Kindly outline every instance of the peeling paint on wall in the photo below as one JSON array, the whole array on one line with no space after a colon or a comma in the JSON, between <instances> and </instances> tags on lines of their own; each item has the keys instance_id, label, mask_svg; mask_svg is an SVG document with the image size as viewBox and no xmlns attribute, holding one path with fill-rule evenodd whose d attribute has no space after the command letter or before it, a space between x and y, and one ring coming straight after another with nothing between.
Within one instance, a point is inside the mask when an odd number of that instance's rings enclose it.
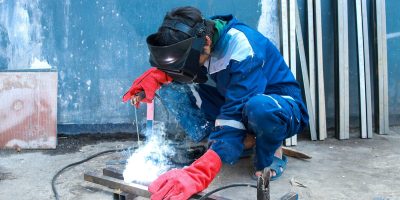
<instances>
[{"instance_id":1,"label":"peeling paint on wall","mask_svg":"<svg viewBox=\"0 0 400 200\"><path fill-rule=\"evenodd\" d=\"M9 45L4 49L8 59L8 62L0 63L1 66L6 64L14 69L25 69L35 61L34 59L42 61L42 53L43 37L42 30L47 27L42 27L41 20L42 16L42 12L39 6L41 0L16 0L12 1L4 1L0 2L0 26L5 27L0 33L4 31L3 35L8 36ZM7 69L6 65L1 67Z\"/></svg>"},{"instance_id":2,"label":"peeling paint on wall","mask_svg":"<svg viewBox=\"0 0 400 200\"><path fill-rule=\"evenodd\" d=\"M260 0L261 8L261 14L258 22L258 26L257 27L258 31L271 40L271 41L278 49L280 48L279 21L279 13L278 0Z\"/></svg>"}]
</instances>

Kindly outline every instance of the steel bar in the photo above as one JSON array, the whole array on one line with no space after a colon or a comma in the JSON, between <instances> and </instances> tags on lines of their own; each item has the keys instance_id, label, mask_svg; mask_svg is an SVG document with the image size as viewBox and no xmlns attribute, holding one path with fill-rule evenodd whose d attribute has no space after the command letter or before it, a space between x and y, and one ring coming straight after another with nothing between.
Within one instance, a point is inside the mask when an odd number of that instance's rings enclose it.
<instances>
[{"instance_id":1,"label":"steel bar","mask_svg":"<svg viewBox=\"0 0 400 200\"><path fill-rule=\"evenodd\" d=\"M113 196L113 200L134 200L139 196L128 193L117 190L115 192L114 190Z\"/></svg>"},{"instance_id":2,"label":"steel bar","mask_svg":"<svg viewBox=\"0 0 400 200\"><path fill-rule=\"evenodd\" d=\"M371 73L370 57L369 44L369 36L367 8L367 4L366 0L361 0L362 13L363 31L363 39L365 67L365 72L366 100L366 111L367 133L367 138L372 138L373 136L372 123L373 125L372 116L372 100Z\"/></svg>"},{"instance_id":3,"label":"steel bar","mask_svg":"<svg viewBox=\"0 0 400 200\"><path fill-rule=\"evenodd\" d=\"M389 124L388 101L388 91L387 68L387 52L386 29L386 21L385 0L375 0L376 26L376 30L377 52L378 82L378 111L376 116L378 121L377 125L379 134L389 134Z\"/></svg>"},{"instance_id":4,"label":"steel bar","mask_svg":"<svg viewBox=\"0 0 400 200\"><path fill-rule=\"evenodd\" d=\"M299 12L297 5L298 4L295 4L296 12L295 11L296 18L295 16L296 24L296 33L299 52L300 58L302 77L303 75L303 81L307 106L308 110L309 117L310 119L314 119L314 111L311 105L311 98L309 84L309 80L307 68L307 63L305 54L303 38L301 29L301 25L300 21ZM311 139L313 140L317 140L317 136L315 127L314 120L310 120L309 122L311 135Z\"/></svg>"},{"instance_id":5,"label":"steel bar","mask_svg":"<svg viewBox=\"0 0 400 200\"><path fill-rule=\"evenodd\" d=\"M90 182L94 183L108 187L112 189L120 189L121 191L133 194L140 196L149 198L150 197L150 193L148 191L147 187L142 185L130 183L126 183L122 180L116 179L112 177L97 175L96 174L91 172L88 172L84 174L84 180Z\"/></svg>"},{"instance_id":6,"label":"steel bar","mask_svg":"<svg viewBox=\"0 0 400 200\"><path fill-rule=\"evenodd\" d=\"M297 73L296 70L296 28L295 9L295 4L296 0L289 0L289 30L290 50L290 68L295 78Z\"/></svg>"},{"instance_id":7,"label":"steel bar","mask_svg":"<svg viewBox=\"0 0 400 200\"><path fill-rule=\"evenodd\" d=\"M281 41L281 52L284 59L287 64L289 64L289 46L288 23L288 4L287 0L281 0L280 3L280 15L281 25L280 29Z\"/></svg>"},{"instance_id":8,"label":"steel bar","mask_svg":"<svg viewBox=\"0 0 400 200\"><path fill-rule=\"evenodd\" d=\"M317 111L316 106L316 82L315 77L316 79L315 72L315 56L314 29L314 17L313 0L307 0L307 18L308 24L307 22L308 34L308 64L309 70L310 86L311 100L312 106L315 111ZM316 116L317 119L317 112L315 112Z\"/></svg>"},{"instance_id":9,"label":"steel bar","mask_svg":"<svg viewBox=\"0 0 400 200\"><path fill-rule=\"evenodd\" d=\"M360 102L359 106L360 112L360 126L361 138L367 138L367 119L366 114L367 116L366 105L366 90L365 73L364 52L363 36L362 21L361 4L361 0L355 0L356 14L356 23L357 41L358 57L359 79L359 94Z\"/></svg>"},{"instance_id":10,"label":"steel bar","mask_svg":"<svg viewBox=\"0 0 400 200\"><path fill-rule=\"evenodd\" d=\"M108 168L103 168L103 175L106 176L112 177L118 179L123 180L123 175L121 171L122 170L114 169L116 168L106 167Z\"/></svg>"},{"instance_id":11,"label":"steel bar","mask_svg":"<svg viewBox=\"0 0 400 200\"><path fill-rule=\"evenodd\" d=\"M339 139L349 139L349 60L348 37L348 11L347 0L337 0L337 13L338 43L338 47L337 51L338 55L338 89L339 107L337 115L338 117L338 123L336 129L336 134Z\"/></svg>"},{"instance_id":12,"label":"steel bar","mask_svg":"<svg viewBox=\"0 0 400 200\"><path fill-rule=\"evenodd\" d=\"M326 112L325 93L323 63L323 53L322 30L322 21L321 4L321 0L315 0L315 25L316 47L317 75L318 99L317 103L318 107L318 124L319 140L323 140L327 138L326 117Z\"/></svg>"},{"instance_id":13,"label":"steel bar","mask_svg":"<svg viewBox=\"0 0 400 200\"><path fill-rule=\"evenodd\" d=\"M289 0L289 30L290 50L290 68L292 73L297 80L297 68L296 45L296 31L295 6L297 0ZM293 146L297 145L297 135L294 135L294 136L290 138L291 146Z\"/></svg>"},{"instance_id":14,"label":"steel bar","mask_svg":"<svg viewBox=\"0 0 400 200\"><path fill-rule=\"evenodd\" d=\"M288 24L288 0L280 0L280 24L281 22L280 31L280 47L281 53L285 62L289 65L289 43ZM287 138L284 143L285 146L290 146L292 145L291 141L292 139L291 138Z\"/></svg>"}]
</instances>

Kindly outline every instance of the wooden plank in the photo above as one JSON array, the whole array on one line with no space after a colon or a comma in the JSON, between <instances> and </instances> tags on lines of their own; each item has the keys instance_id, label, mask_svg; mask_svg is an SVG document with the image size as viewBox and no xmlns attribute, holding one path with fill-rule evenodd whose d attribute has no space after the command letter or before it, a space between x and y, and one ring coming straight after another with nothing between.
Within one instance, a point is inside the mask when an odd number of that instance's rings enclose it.
<instances>
[{"instance_id":1,"label":"wooden plank","mask_svg":"<svg viewBox=\"0 0 400 200\"><path fill-rule=\"evenodd\" d=\"M44 72L40 71L36 72L18 71L14 72L0 72L0 97L1 101L0 108L0 148L14 148L37 149L52 149L56 148L57 122L57 72L53 71Z\"/></svg>"},{"instance_id":2,"label":"wooden plank","mask_svg":"<svg viewBox=\"0 0 400 200\"><path fill-rule=\"evenodd\" d=\"M338 85L339 102L338 125L336 134L337 134L338 139L349 139L349 60L348 37L348 11L347 0L337 0L338 26L338 71L339 69L338 78Z\"/></svg>"},{"instance_id":3,"label":"wooden plank","mask_svg":"<svg viewBox=\"0 0 400 200\"><path fill-rule=\"evenodd\" d=\"M314 119L314 111L311 104L311 97L309 85L309 80L307 68L307 63L305 54L303 38L301 28L300 18L299 15L299 11L296 2L295 6L296 10L295 15L296 13L295 21L296 19L296 33L299 52L301 65L301 72L302 72L304 88L305 92L306 102L310 119ZM313 140L317 140L317 136L315 127L314 120L310 120L309 122L310 126L311 138Z\"/></svg>"},{"instance_id":4,"label":"wooden plank","mask_svg":"<svg viewBox=\"0 0 400 200\"><path fill-rule=\"evenodd\" d=\"M326 117L326 113L325 92L324 83L323 58L322 25L321 1L322 0L315 0L315 13L316 47L316 56L317 66L318 100L318 124L319 140L323 140L327 138Z\"/></svg>"},{"instance_id":5,"label":"wooden plank","mask_svg":"<svg viewBox=\"0 0 400 200\"><path fill-rule=\"evenodd\" d=\"M369 41L368 16L367 5L366 0L362 0L361 3L362 11L363 33L364 54L365 66L366 98L366 111L367 133L367 138L372 138L373 136L373 132L372 128L373 124L372 117L372 100L371 73L370 56L369 45Z\"/></svg>"},{"instance_id":6,"label":"wooden plank","mask_svg":"<svg viewBox=\"0 0 400 200\"><path fill-rule=\"evenodd\" d=\"M378 131L376 131L380 134L388 134L389 132L388 94L387 66L387 52L386 29L386 19L385 4L385 0L376 0L376 29L377 49L378 85Z\"/></svg>"},{"instance_id":7,"label":"wooden plank","mask_svg":"<svg viewBox=\"0 0 400 200\"><path fill-rule=\"evenodd\" d=\"M364 53L363 34L362 21L361 4L361 0L355 0L356 14L356 22L357 42L357 46L359 75L359 94L360 104L359 108L360 112L360 128L361 138L367 138L367 130L366 103L366 91L365 72Z\"/></svg>"}]
</instances>

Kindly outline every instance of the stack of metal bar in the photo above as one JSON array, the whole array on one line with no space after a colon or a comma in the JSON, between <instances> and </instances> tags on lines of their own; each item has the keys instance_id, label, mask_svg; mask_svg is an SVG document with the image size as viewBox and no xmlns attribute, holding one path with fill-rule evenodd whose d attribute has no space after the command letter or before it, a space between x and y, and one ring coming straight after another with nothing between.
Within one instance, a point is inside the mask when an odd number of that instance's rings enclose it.
<instances>
[{"instance_id":1,"label":"stack of metal bar","mask_svg":"<svg viewBox=\"0 0 400 200\"><path fill-rule=\"evenodd\" d=\"M373 12L372 20L368 23L367 6L367 0L337 0L335 14L336 21L335 70L335 134L338 139L350 139L350 115L349 101L350 97L349 84L349 21L348 17L349 11L348 7L349 1L355 1L357 42L358 78L355 83L359 85L360 138L373 138L373 112L375 119L375 131L380 134L388 134L389 130L388 95L388 83L386 39L386 25L385 0L370 1ZM322 34L321 0L306 0L306 14L307 26L301 26L299 11L296 0L280 0L280 24L281 52L285 60L289 65L294 76L298 74L296 70L297 48L300 61L300 67L306 102L310 118L310 130L311 140L323 140L327 138L326 106L325 97L324 68ZM373 52L369 48L369 25L373 25ZM302 27L307 28L308 37L307 38L308 48L306 53L302 31ZM298 144L295 136L284 141L286 146L292 146ZM372 93L376 94L373 105ZM374 61L373 65L370 64L370 59Z\"/></svg>"}]
</instances>

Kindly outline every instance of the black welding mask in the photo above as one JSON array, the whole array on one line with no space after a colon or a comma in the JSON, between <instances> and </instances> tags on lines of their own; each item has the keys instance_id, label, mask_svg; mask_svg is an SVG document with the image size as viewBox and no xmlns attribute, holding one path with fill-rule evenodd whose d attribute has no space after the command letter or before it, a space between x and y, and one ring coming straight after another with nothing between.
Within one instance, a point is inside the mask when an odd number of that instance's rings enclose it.
<instances>
[{"instance_id":1,"label":"black welding mask","mask_svg":"<svg viewBox=\"0 0 400 200\"><path fill-rule=\"evenodd\" d=\"M175 30L180 31L190 36L189 38L179 42L170 45L164 46L157 45L157 41L156 40L157 34L153 34L147 37L147 43L150 53L150 64L165 72L175 80L175 81L183 83L190 83L194 82L199 83L203 83L207 81L207 69L199 64L199 59L205 44L206 28L204 19L201 23L196 24L192 27L175 20L165 20L162 26Z\"/></svg>"}]
</instances>

